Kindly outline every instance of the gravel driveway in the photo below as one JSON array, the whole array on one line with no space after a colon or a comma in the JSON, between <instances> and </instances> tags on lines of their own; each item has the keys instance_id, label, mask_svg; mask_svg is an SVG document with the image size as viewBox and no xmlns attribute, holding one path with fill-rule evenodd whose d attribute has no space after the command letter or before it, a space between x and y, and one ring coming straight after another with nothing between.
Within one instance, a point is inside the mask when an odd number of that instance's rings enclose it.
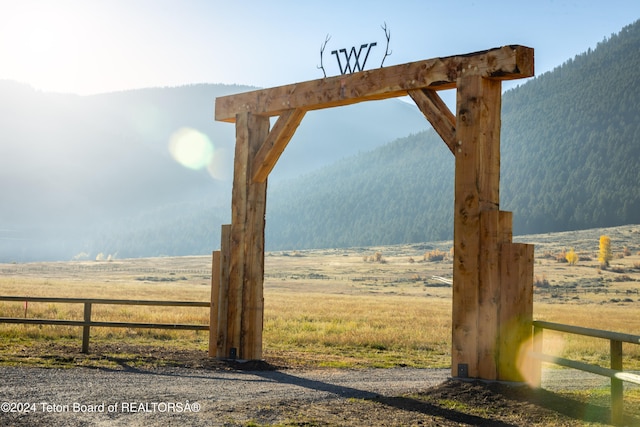
<instances>
[{"instance_id":1,"label":"gravel driveway","mask_svg":"<svg viewBox=\"0 0 640 427\"><path fill-rule=\"evenodd\" d=\"M116 370L88 368L56 369L0 367L0 404L0 426L141 426L158 425L202 426L239 425L258 418L262 422L270 422L269 414L278 412L294 401L299 405L309 405L322 400L344 401L350 398L370 398L378 396L392 396L421 391L445 382L450 374L450 369L416 369L408 368L353 370L328 370L232 371L185 368L157 368L146 370ZM572 385L578 387L607 385L608 379L570 370L554 370L543 375L543 386L550 389Z\"/></svg>"},{"instance_id":2,"label":"gravel driveway","mask_svg":"<svg viewBox=\"0 0 640 427\"><path fill-rule=\"evenodd\" d=\"M272 405L280 405L291 399L310 401L340 398L362 398L384 395L391 396L423 389L442 383L451 372L447 369L405 369L282 371L218 371L178 368L164 368L141 371L132 370L126 371L78 368L70 369L0 368L0 400L3 406L0 416L0 425L25 425L109 426L188 425L195 426L230 425L250 419L245 414Z\"/></svg>"}]
</instances>

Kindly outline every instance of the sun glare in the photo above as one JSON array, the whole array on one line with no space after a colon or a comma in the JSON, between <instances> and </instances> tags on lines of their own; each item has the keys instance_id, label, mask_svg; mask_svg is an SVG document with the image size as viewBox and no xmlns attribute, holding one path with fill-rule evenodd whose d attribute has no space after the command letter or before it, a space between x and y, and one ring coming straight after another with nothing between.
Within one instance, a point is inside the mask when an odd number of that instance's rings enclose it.
<instances>
[{"instance_id":1,"label":"sun glare","mask_svg":"<svg viewBox=\"0 0 640 427\"><path fill-rule=\"evenodd\" d=\"M65 3L51 2L14 2L2 11L4 15L0 29L0 54L3 59L3 77L25 82L45 90L64 88L68 91L73 91L81 78L79 71L81 57L86 37L87 23L77 15L72 7L65 7Z\"/></svg>"}]
</instances>

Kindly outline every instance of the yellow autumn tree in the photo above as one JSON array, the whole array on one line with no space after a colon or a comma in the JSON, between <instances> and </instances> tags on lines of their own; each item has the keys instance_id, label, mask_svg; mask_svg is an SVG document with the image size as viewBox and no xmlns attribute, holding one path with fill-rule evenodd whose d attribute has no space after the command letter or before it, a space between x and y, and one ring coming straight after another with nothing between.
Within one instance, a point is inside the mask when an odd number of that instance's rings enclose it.
<instances>
[{"instance_id":1,"label":"yellow autumn tree","mask_svg":"<svg viewBox=\"0 0 640 427\"><path fill-rule=\"evenodd\" d=\"M612 258L611 243L609 237L605 235L601 235L599 243L599 253L598 260L602 268L603 267L608 267L609 263Z\"/></svg>"},{"instance_id":2,"label":"yellow autumn tree","mask_svg":"<svg viewBox=\"0 0 640 427\"><path fill-rule=\"evenodd\" d=\"M566 253L565 257L567 261L570 265L574 265L578 263L579 257L576 253L573 247Z\"/></svg>"}]
</instances>

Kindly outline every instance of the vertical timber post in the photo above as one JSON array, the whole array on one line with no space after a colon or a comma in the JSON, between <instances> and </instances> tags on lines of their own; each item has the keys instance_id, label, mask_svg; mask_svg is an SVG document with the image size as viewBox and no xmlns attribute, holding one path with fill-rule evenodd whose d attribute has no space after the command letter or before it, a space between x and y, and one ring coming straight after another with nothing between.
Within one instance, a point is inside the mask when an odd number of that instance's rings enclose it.
<instances>
[{"instance_id":1,"label":"vertical timber post","mask_svg":"<svg viewBox=\"0 0 640 427\"><path fill-rule=\"evenodd\" d=\"M487 217L484 233L479 233L481 222L481 211L487 215L499 209L499 174L501 87L500 81L487 79L476 75L460 77L457 82L457 110L456 131L457 147L455 156L454 242L452 337L452 377L478 377L488 379L496 378L494 354L498 305L495 296L496 279L497 225L490 224L497 216ZM480 262L491 263L490 268L486 268Z\"/></svg>"},{"instance_id":2,"label":"vertical timber post","mask_svg":"<svg viewBox=\"0 0 640 427\"><path fill-rule=\"evenodd\" d=\"M209 336L209 344L208 353L209 357L215 357L217 352L216 349L217 345L218 325L218 318L220 293L221 271L221 251L212 251L212 265L210 307Z\"/></svg>"},{"instance_id":3,"label":"vertical timber post","mask_svg":"<svg viewBox=\"0 0 640 427\"><path fill-rule=\"evenodd\" d=\"M215 341L216 349L216 356L219 358L225 358L229 357L229 352L227 344L227 332L229 305L229 276L230 254L230 244L231 224L226 224L221 226L221 240L220 261L219 278L218 301L216 329Z\"/></svg>"},{"instance_id":4,"label":"vertical timber post","mask_svg":"<svg viewBox=\"0 0 640 427\"><path fill-rule=\"evenodd\" d=\"M227 331L225 357L235 356L241 359L262 359L262 337L263 319L264 235L267 182L253 182L251 166L259 148L269 134L269 117L240 112L236 118L236 147L234 165L234 176L232 196L232 221L230 233L230 257L229 261Z\"/></svg>"},{"instance_id":5,"label":"vertical timber post","mask_svg":"<svg viewBox=\"0 0 640 427\"><path fill-rule=\"evenodd\" d=\"M531 341L533 261L533 245L512 244L512 213L499 211L501 81L474 75L457 78L457 104L455 162L454 241L452 337L452 376L479 378L490 380L523 381L525 375L520 364L522 346Z\"/></svg>"}]
</instances>

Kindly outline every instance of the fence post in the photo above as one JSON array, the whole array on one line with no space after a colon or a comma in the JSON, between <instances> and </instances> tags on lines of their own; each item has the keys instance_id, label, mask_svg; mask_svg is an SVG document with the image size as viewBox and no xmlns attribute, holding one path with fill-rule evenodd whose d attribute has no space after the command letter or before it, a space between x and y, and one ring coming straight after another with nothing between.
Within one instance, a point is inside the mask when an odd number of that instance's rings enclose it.
<instances>
[{"instance_id":1,"label":"fence post","mask_svg":"<svg viewBox=\"0 0 640 427\"><path fill-rule=\"evenodd\" d=\"M532 372L531 386L535 388L541 388L542 363L540 359L536 358L532 358L531 365L531 374ZM533 326L533 352L538 353L538 354L542 353L543 335L543 328L538 326Z\"/></svg>"},{"instance_id":2,"label":"fence post","mask_svg":"<svg viewBox=\"0 0 640 427\"><path fill-rule=\"evenodd\" d=\"M83 334L82 349L82 353L88 354L89 352L90 325L91 321L91 309L92 304L89 302L84 302L84 319Z\"/></svg>"},{"instance_id":3,"label":"fence post","mask_svg":"<svg viewBox=\"0 0 640 427\"><path fill-rule=\"evenodd\" d=\"M622 425L624 418L623 388L623 384L622 380L612 377L611 380L611 423L615 425ZM620 371L623 369L622 360L622 341L610 340L610 359L611 357L610 365L612 369Z\"/></svg>"}]
</instances>

